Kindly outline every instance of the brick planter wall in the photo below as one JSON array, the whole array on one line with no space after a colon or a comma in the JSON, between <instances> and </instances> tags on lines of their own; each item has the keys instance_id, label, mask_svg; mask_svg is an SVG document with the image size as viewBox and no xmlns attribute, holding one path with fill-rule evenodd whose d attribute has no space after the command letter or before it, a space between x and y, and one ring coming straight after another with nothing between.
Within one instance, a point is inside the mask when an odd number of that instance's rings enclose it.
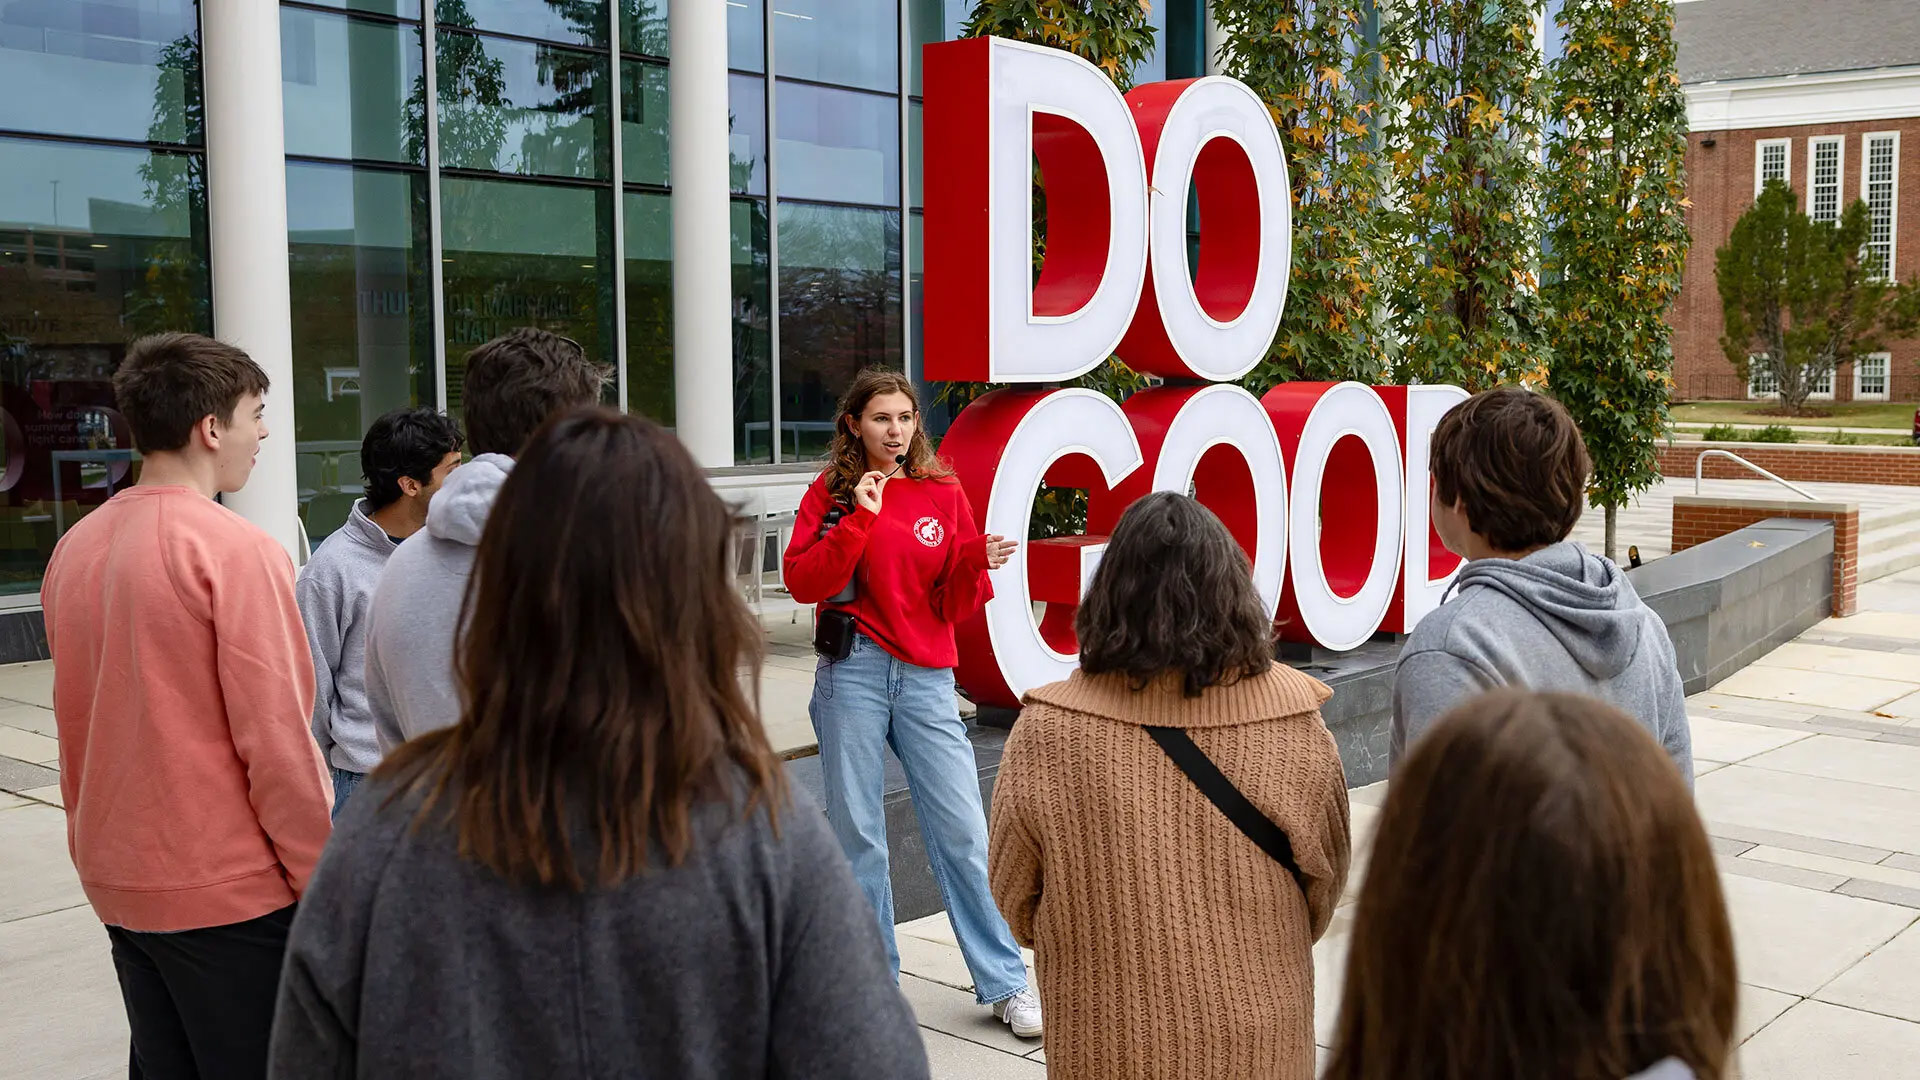
<instances>
[{"instance_id":1,"label":"brick planter wall","mask_svg":"<svg viewBox=\"0 0 1920 1080\"><path fill-rule=\"evenodd\" d=\"M1692 478L1700 452L1710 449L1724 449L1790 481L1865 483L1920 487L1920 447L1884 447L1793 444L1680 442L1662 445L1659 450L1659 467L1665 477ZM1711 479L1759 479L1755 473L1718 456L1707 460L1704 476Z\"/></svg>"},{"instance_id":2,"label":"brick planter wall","mask_svg":"<svg viewBox=\"0 0 1920 1080\"><path fill-rule=\"evenodd\" d=\"M1830 521L1834 524L1833 583L1832 616L1841 618L1855 613L1857 606L1857 581L1859 553L1859 513L1857 503L1681 495L1674 498L1672 525L1672 551L1677 552L1768 519L1777 518Z\"/></svg>"}]
</instances>

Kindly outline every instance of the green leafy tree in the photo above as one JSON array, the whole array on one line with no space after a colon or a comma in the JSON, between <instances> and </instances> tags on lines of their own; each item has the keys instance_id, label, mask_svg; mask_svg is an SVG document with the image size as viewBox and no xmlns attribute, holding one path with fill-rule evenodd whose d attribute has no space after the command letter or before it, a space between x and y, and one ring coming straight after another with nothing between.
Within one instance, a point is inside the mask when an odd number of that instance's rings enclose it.
<instances>
[{"instance_id":1,"label":"green leafy tree","mask_svg":"<svg viewBox=\"0 0 1920 1080\"><path fill-rule=\"evenodd\" d=\"M1286 309L1267 358L1242 382L1256 394L1284 381L1344 379L1375 381L1385 373L1389 357L1379 319L1380 283L1385 275L1382 208L1383 182L1377 124L1384 111L1379 51L1369 39L1362 4L1353 0L1213 0L1213 15L1227 38L1223 57L1229 74L1246 84L1268 104L1286 150L1293 200L1292 265Z\"/></svg>"},{"instance_id":2,"label":"green leafy tree","mask_svg":"<svg viewBox=\"0 0 1920 1080\"><path fill-rule=\"evenodd\" d=\"M511 104L505 93L505 62L486 53L484 40L467 33L444 34L437 42L435 71L439 109L438 139L441 162L452 165L491 168L499 158L507 139L505 108ZM405 104L406 152L414 160L427 161L427 110L425 75L416 77ZM471 29L476 25L463 0L436 0L435 18L440 28Z\"/></svg>"},{"instance_id":3,"label":"green leafy tree","mask_svg":"<svg viewBox=\"0 0 1920 1080\"><path fill-rule=\"evenodd\" d=\"M1147 21L1151 8L1150 0L979 0L965 26L962 37L994 36L1057 48L1077 54L1105 72L1123 93L1131 88L1132 71L1152 53L1154 31ZM1034 538L1081 532L1086 517L1086 493L1078 489L1045 488L1035 503ZM1092 388L1118 401L1147 384L1146 380L1114 356L1068 385ZM1045 254L1045 191L1036 170L1034 193L1035 247L1034 268L1036 276ZM942 387L939 400L957 405L968 403L995 387L989 384L950 382Z\"/></svg>"},{"instance_id":4,"label":"green leafy tree","mask_svg":"<svg viewBox=\"0 0 1920 1080\"><path fill-rule=\"evenodd\" d=\"M1567 38L1563 56L1552 65L1552 113L1561 125L1549 141L1546 198L1549 240L1543 293L1556 316L1550 388L1579 424L1595 467L1588 495L1605 512L1605 555L1615 558L1617 509L1659 479L1657 452L1669 420L1672 356L1666 313L1678 292L1690 235L1684 219L1686 112L1675 64L1671 0L1568 0L1556 20Z\"/></svg>"},{"instance_id":5,"label":"green leafy tree","mask_svg":"<svg viewBox=\"0 0 1920 1080\"><path fill-rule=\"evenodd\" d=\"M1394 5L1386 11L1381 43L1388 73L1397 80L1396 105L1384 128L1396 203L1390 214L1391 303L1399 349L1396 376L1425 382L1454 383L1476 390L1511 381L1544 382L1548 356L1536 268L1541 170L1537 155L1546 100L1534 26L1541 15L1540 0L1426 0Z\"/></svg>"},{"instance_id":6,"label":"green leafy tree","mask_svg":"<svg viewBox=\"0 0 1920 1080\"><path fill-rule=\"evenodd\" d=\"M212 326L207 279L209 268L206 167L204 155L150 152L138 169L147 202L162 225L162 237L147 244L146 266L129 286L123 303L127 328L131 335L185 330L211 333ZM174 142L205 137L200 48L195 35L183 35L160 49L148 138L154 142Z\"/></svg>"},{"instance_id":7,"label":"green leafy tree","mask_svg":"<svg viewBox=\"0 0 1920 1080\"><path fill-rule=\"evenodd\" d=\"M1844 210L1838 222L1815 222L1799 211L1794 193L1783 183L1771 180L1735 225L1726 244L1716 252L1716 281L1723 305L1724 331L1720 345L1737 371L1750 381L1756 371L1771 375L1784 413L1799 415L1815 386L1827 380L1839 365L1878 348L1876 335L1891 315L1897 325L1900 313L1893 284L1881 279L1865 250L1870 218L1866 205L1858 199Z\"/></svg>"}]
</instances>

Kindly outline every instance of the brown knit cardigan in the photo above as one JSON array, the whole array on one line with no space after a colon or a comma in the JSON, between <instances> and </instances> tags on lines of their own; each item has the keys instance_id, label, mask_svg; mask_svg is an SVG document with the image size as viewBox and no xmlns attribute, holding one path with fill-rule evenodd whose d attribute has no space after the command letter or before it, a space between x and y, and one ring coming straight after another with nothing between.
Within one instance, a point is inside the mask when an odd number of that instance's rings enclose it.
<instances>
[{"instance_id":1,"label":"brown knit cardigan","mask_svg":"<svg viewBox=\"0 0 1920 1080\"><path fill-rule=\"evenodd\" d=\"M1046 1024L1048 1073L1055 1080L1312 1078L1315 1073L1313 944L1327 929L1349 874L1349 809L1341 762L1318 708L1332 693L1317 680L1277 663L1267 674L1185 698L1169 679L1135 692L1120 675L1083 675L1031 691L1009 739L992 796L989 863L992 891L1017 940L1033 948ZM1292 877L1210 803L1142 729L1143 725L1181 727L1250 800L1285 829L1308 884L1305 895Z\"/></svg>"}]
</instances>

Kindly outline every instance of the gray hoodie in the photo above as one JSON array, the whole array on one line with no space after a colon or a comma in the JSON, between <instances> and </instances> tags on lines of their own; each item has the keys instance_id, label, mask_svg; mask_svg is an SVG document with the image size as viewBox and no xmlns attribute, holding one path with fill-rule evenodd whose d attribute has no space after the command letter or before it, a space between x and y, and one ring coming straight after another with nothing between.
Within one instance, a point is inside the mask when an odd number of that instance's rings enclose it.
<instances>
[{"instance_id":1,"label":"gray hoodie","mask_svg":"<svg viewBox=\"0 0 1920 1080\"><path fill-rule=\"evenodd\" d=\"M334 767L350 773L366 773L382 758L364 681L369 611L383 568L397 546L390 536L366 514L366 500L357 500L346 523L324 541L301 572L295 588L317 679L311 727L324 757Z\"/></svg>"},{"instance_id":2,"label":"gray hoodie","mask_svg":"<svg viewBox=\"0 0 1920 1080\"><path fill-rule=\"evenodd\" d=\"M1399 762L1413 741L1453 706L1484 691L1507 685L1588 695L1614 705L1643 724L1672 756L1690 787L1693 774L1690 732L1675 651L1662 621L1639 597L1618 567L1568 540L1519 559L1482 559L1466 564L1455 584L1456 596L1419 622L1403 649L1396 681L1390 761Z\"/></svg>"},{"instance_id":3,"label":"gray hoodie","mask_svg":"<svg viewBox=\"0 0 1920 1080\"><path fill-rule=\"evenodd\" d=\"M366 690L382 757L407 739L456 723L461 711L453 670L453 655L461 609L477 545L499 491L514 463L510 457L485 453L456 468L430 502L426 527L402 543L391 556L373 599L366 662Z\"/></svg>"},{"instance_id":4,"label":"gray hoodie","mask_svg":"<svg viewBox=\"0 0 1920 1080\"><path fill-rule=\"evenodd\" d=\"M1642 1072L1635 1074L1626 1080L1695 1080L1695 1074L1681 1059L1669 1057L1664 1059Z\"/></svg>"}]
</instances>

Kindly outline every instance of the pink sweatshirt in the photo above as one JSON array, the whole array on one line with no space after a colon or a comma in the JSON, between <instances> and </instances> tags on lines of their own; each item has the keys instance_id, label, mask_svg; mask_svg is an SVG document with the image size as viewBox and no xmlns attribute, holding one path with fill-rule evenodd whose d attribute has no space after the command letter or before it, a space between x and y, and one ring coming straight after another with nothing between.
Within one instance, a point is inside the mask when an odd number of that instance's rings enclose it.
<instances>
[{"instance_id":1,"label":"pink sweatshirt","mask_svg":"<svg viewBox=\"0 0 1920 1080\"><path fill-rule=\"evenodd\" d=\"M127 488L67 531L54 551L41 591L55 674L54 699L70 851L87 895L103 922L136 931L176 931L242 922L288 906L303 892L330 831L331 788L309 726L315 684L287 555L267 534L228 509L185 487Z\"/></svg>"}]
</instances>

